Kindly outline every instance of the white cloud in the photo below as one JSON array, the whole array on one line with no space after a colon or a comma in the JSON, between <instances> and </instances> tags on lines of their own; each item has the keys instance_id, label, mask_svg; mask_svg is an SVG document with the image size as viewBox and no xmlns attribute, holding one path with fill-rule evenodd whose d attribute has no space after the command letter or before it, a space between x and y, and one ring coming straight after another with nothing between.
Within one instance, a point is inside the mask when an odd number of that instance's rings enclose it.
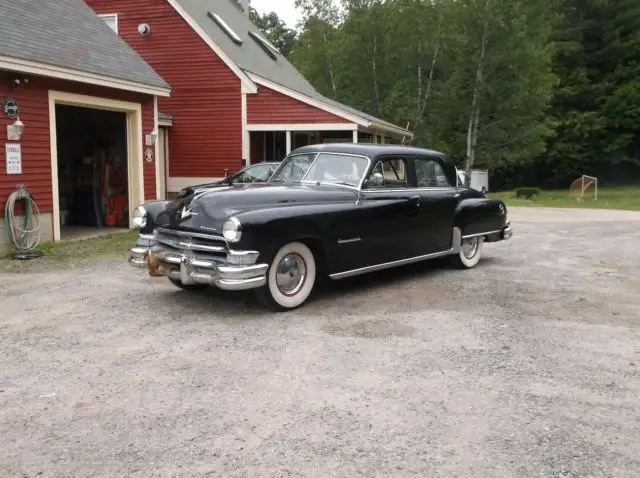
<instances>
[{"instance_id":1,"label":"white cloud","mask_svg":"<svg viewBox=\"0 0 640 478\"><path fill-rule=\"evenodd\" d=\"M291 28L295 28L300 18L300 12L295 8L294 3L295 0L250 0L251 6L259 12L263 14L273 11L277 13L280 18Z\"/></svg>"}]
</instances>

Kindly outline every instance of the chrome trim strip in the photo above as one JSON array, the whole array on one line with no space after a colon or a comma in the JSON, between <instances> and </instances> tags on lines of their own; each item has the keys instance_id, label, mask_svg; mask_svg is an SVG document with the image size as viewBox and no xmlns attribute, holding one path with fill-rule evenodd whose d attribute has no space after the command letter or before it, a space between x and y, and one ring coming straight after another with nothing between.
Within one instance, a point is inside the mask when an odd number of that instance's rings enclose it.
<instances>
[{"instance_id":1,"label":"chrome trim strip","mask_svg":"<svg viewBox=\"0 0 640 478\"><path fill-rule=\"evenodd\" d=\"M418 262L429 259L440 257L454 253L453 249L449 249L449 250L400 260L376 265L330 275L329 277L335 280L347 278L371 272L373 272Z\"/></svg>"},{"instance_id":2,"label":"chrome trim strip","mask_svg":"<svg viewBox=\"0 0 640 478\"><path fill-rule=\"evenodd\" d=\"M219 235L205 234L187 231L183 231L174 229L169 229L161 227L157 229L157 232L169 235L176 235L181 236L192 237L215 241L226 242L223 236Z\"/></svg>"},{"instance_id":3,"label":"chrome trim strip","mask_svg":"<svg viewBox=\"0 0 640 478\"><path fill-rule=\"evenodd\" d=\"M406 188L384 189L380 188L370 189L365 189L361 191L364 193L385 193L392 192L423 191L427 192L440 191L449 191L453 192L458 190L454 187L431 187L433 188L425 187L408 187Z\"/></svg>"},{"instance_id":4,"label":"chrome trim strip","mask_svg":"<svg viewBox=\"0 0 640 478\"><path fill-rule=\"evenodd\" d=\"M503 232L501 228L500 230L496 230L492 231L479 233L475 234L467 235L463 236L462 239L469 239L471 238L483 236L490 235Z\"/></svg>"},{"instance_id":5,"label":"chrome trim strip","mask_svg":"<svg viewBox=\"0 0 640 478\"><path fill-rule=\"evenodd\" d=\"M251 255L257 255L261 254L257 251L245 250L233 250L233 249L228 251L228 255L240 257L245 257Z\"/></svg>"},{"instance_id":6,"label":"chrome trim strip","mask_svg":"<svg viewBox=\"0 0 640 478\"><path fill-rule=\"evenodd\" d=\"M450 249L444 251L423 255L375 265L329 275L330 279L337 280L364 274L366 273L378 271L431 259L459 253L461 246L461 233L459 228L455 227L453 229L452 245Z\"/></svg>"}]
</instances>

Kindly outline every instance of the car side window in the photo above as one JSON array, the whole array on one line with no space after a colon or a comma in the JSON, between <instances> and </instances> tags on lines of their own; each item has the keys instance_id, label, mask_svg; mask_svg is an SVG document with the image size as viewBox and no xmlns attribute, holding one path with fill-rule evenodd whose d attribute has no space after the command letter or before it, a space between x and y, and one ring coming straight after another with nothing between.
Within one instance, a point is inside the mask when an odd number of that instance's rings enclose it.
<instances>
[{"instance_id":1,"label":"car side window","mask_svg":"<svg viewBox=\"0 0 640 478\"><path fill-rule=\"evenodd\" d=\"M417 187L421 188L430 187L435 187L439 188L452 187L440 163L435 158L416 158L414 163L416 175Z\"/></svg>"},{"instance_id":2,"label":"car side window","mask_svg":"<svg viewBox=\"0 0 640 478\"><path fill-rule=\"evenodd\" d=\"M366 183L368 189L399 189L408 188L406 160L402 158L388 158L377 162L371 172Z\"/></svg>"}]
</instances>

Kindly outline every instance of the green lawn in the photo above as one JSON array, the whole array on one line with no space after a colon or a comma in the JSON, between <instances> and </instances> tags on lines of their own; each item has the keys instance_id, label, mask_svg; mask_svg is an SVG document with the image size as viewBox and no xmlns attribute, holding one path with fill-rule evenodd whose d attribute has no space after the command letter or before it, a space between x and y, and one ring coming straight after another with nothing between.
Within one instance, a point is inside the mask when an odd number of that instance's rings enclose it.
<instances>
[{"instance_id":1,"label":"green lawn","mask_svg":"<svg viewBox=\"0 0 640 478\"><path fill-rule=\"evenodd\" d=\"M592 192L580 202L569 196L568 188L561 190L542 190L538 196L532 199L515 198L515 191L492 193L488 193L487 196L502 199L508 206L519 207L548 207L571 208L587 208L627 210L640 211L640 186L635 186L631 187L621 187L599 188L598 193L598 199L594 201Z\"/></svg>"},{"instance_id":2,"label":"green lawn","mask_svg":"<svg viewBox=\"0 0 640 478\"><path fill-rule=\"evenodd\" d=\"M12 272L16 273L58 269L81 265L90 261L108 259L120 259L126 262L128 250L135 242L138 233L137 229L124 232L119 232L99 237L82 240L64 241L56 243L51 242L42 244L36 248L44 253L44 257L28 260L12 260L8 255L0 260L0 274Z\"/></svg>"}]
</instances>

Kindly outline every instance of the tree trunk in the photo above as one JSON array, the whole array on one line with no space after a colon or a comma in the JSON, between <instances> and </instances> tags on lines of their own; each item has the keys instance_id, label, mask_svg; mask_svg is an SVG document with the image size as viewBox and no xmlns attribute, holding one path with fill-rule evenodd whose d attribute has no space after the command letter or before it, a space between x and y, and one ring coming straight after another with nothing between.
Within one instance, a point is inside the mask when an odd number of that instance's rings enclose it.
<instances>
[{"instance_id":1,"label":"tree trunk","mask_svg":"<svg viewBox=\"0 0 640 478\"><path fill-rule=\"evenodd\" d=\"M469 186L471 179L471 171L474 165L479 126L480 126L480 95L484 80L483 74L484 72L484 61L485 57L488 25L488 13L490 6L490 0L485 0L483 27L480 48L480 55L476 69L476 78L473 93L472 105L470 110L467 137L467 151L465 167L467 186Z\"/></svg>"},{"instance_id":2,"label":"tree trunk","mask_svg":"<svg viewBox=\"0 0 640 478\"><path fill-rule=\"evenodd\" d=\"M424 98L421 97L419 101L420 109L416 119L416 122L414 128L414 133L417 133L418 128L423 119L428 101L432 85L436 65L439 54L441 41L441 31L443 19L443 14L440 12L437 29L436 38L436 44L435 46L428 78ZM420 67L419 73L420 81L422 78L422 72ZM422 85L422 80L420 83L420 88Z\"/></svg>"},{"instance_id":3,"label":"tree trunk","mask_svg":"<svg viewBox=\"0 0 640 478\"><path fill-rule=\"evenodd\" d=\"M333 93L334 99L337 98L337 89L335 77L334 73L333 64L332 64L328 47L328 42L326 32L327 31L323 31L323 35L325 51L327 59L329 73L332 86Z\"/></svg>"}]
</instances>

